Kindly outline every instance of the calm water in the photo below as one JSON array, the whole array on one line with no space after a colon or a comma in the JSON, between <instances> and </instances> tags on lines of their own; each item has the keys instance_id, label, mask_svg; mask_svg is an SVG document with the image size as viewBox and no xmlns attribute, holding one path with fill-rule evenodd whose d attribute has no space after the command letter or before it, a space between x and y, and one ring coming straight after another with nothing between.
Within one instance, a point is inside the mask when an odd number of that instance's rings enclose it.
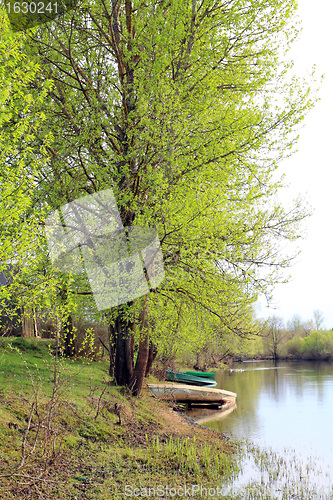
<instances>
[{"instance_id":1,"label":"calm water","mask_svg":"<svg viewBox=\"0 0 333 500\"><path fill-rule=\"evenodd\" d=\"M275 366L273 362L248 362L234 364L232 368L240 371L225 371L216 373L217 387L232 391L237 393L237 408L224 418L216 419L216 412L212 416L212 420L207 422L207 409L204 425L223 432L235 440L247 439L261 448L269 448L278 453L286 455L294 453L302 460L309 459L327 479L319 481L327 486L333 484L333 364L310 362L278 362Z\"/></svg>"}]
</instances>

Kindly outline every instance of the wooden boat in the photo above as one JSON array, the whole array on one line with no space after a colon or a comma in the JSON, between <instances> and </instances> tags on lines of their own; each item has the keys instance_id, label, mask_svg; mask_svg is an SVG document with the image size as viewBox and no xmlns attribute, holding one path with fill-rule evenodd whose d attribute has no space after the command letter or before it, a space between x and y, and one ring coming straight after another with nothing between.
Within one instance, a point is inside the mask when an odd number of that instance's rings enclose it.
<instances>
[{"instance_id":1,"label":"wooden boat","mask_svg":"<svg viewBox=\"0 0 333 500\"><path fill-rule=\"evenodd\" d=\"M201 377L213 380L215 380L215 372L207 372L189 371L185 371L186 374L198 377Z\"/></svg>"},{"instance_id":2,"label":"wooden boat","mask_svg":"<svg viewBox=\"0 0 333 500\"><path fill-rule=\"evenodd\" d=\"M197 403L220 403L222 406L225 401L236 401L237 394L232 392L214 388L206 387L200 387L181 384L163 383L165 384L147 384L149 389L154 396L160 399L179 402L188 403L194 402Z\"/></svg>"},{"instance_id":3,"label":"wooden boat","mask_svg":"<svg viewBox=\"0 0 333 500\"><path fill-rule=\"evenodd\" d=\"M192 375L190 375L185 372L174 372L171 370L167 370L166 375L167 380L180 383L187 384L202 386L208 386L212 387L217 384L216 383L216 382L208 378L201 377L197 377Z\"/></svg>"}]
</instances>

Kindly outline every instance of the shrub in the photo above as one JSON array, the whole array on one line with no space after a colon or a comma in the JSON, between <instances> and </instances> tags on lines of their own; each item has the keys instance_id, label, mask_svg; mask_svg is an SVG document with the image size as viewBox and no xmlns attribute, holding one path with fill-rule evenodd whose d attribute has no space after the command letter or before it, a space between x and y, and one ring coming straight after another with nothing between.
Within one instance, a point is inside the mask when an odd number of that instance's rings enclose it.
<instances>
[{"instance_id":1,"label":"shrub","mask_svg":"<svg viewBox=\"0 0 333 500\"><path fill-rule=\"evenodd\" d=\"M286 345L286 349L287 355L297 358L300 358L301 356L302 349L303 339L298 337L294 337L288 341Z\"/></svg>"},{"instance_id":2,"label":"shrub","mask_svg":"<svg viewBox=\"0 0 333 500\"><path fill-rule=\"evenodd\" d=\"M316 331L313 332L307 337L303 339L301 350L302 356L305 359L327 359L332 355L331 344L329 337L325 333Z\"/></svg>"}]
</instances>

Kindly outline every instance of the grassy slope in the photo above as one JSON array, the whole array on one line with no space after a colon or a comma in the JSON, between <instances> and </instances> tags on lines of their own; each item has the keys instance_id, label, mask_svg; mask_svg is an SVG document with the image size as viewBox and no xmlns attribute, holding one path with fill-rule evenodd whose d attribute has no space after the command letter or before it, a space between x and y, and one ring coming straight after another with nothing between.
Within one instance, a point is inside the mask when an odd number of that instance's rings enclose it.
<instances>
[{"instance_id":1,"label":"grassy slope","mask_svg":"<svg viewBox=\"0 0 333 500\"><path fill-rule=\"evenodd\" d=\"M219 434L190 424L166 404L154 399L146 389L140 399L133 399L121 388L113 387L108 381L108 363L60 360L57 364L57 381L55 385L54 357L51 353L52 343L18 339L11 341L1 341L0 356L0 499L91 499L95 500L124 499L127 493L135 498L133 488L155 487L159 485L172 487L198 484L213 488L221 484L221 479L228 477L234 466L231 446ZM19 467L23 454L25 458L24 464ZM204 498L199 494L191 498Z\"/></svg>"}]
</instances>

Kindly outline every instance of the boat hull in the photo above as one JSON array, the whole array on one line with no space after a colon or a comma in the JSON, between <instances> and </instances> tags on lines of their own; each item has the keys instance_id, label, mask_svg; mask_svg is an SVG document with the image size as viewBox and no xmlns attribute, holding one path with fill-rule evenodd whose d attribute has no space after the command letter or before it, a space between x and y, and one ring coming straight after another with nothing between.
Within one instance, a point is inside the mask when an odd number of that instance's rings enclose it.
<instances>
[{"instance_id":1,"label":"boat hull","mask_svg":"<svg viewBox=\"0 0 333 500\"><path fill-rule=\"evenodd\" d=\"M174 382L178 382L183 384L187 384L199 386L209 386L216 385L216 384L215 380L214 380L200 376L196 376L190 375L184 372L174 372L170 370L168 370L166 374L167 381L168 380Z\"/></svg>"},{"instance_id":2,"label":"boat hull","mask_svg":"<svg viewBox=\"0 0 333 500\"><path fill-rule=\"evenodd\" d=\"M232 392L214 388L193 386L182 384L147 384L150 391L154 396L160 399L185 403L189 402L204 403L218 403L222 404L226 401L236 401L237 394Z\"/></svg>"},{"instance_id":3,"label":"boat hull","mask_svg":"<svg viewBox=\"0 0 333 500\"><path fill-rule=\"evenodd\" d=\"M213 372L206 372L188 371L183 372L191 376L193 376L215 380L215 373Z\"/></svg>"}]
</instances>

